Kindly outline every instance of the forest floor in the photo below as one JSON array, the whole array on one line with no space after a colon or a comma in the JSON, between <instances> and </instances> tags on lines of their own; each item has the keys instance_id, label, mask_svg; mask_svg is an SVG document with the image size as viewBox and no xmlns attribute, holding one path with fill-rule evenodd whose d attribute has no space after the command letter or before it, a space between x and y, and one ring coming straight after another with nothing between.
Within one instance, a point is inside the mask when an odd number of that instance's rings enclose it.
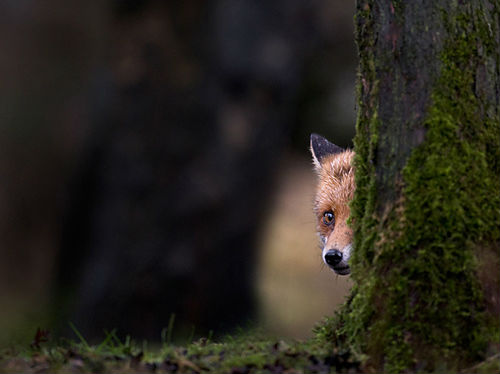
<instances>
[{"instance_id":1,"label":"forest floor","mask_svg":"<svg viewBox=\"0 0 500 374\"><path fill-rule=\"evenodd\" d=\"M282 373L375 373L374 368L364 367L349 351L342 351L327 342L327 322L316 327L314 337L304 341L294 340L270 339L256 332L239 334L225 337L219 341L203 338L186 345L176 345L169 342L168 332L164 335L165 341L156 347L148 347L146 342L139 344L128 337L122 342L114 331L106 333L106 337L100 344L91 345L74 329L79 341L64 340L52 341L49 332L38 330L31 344L14 348L5 348L0 351L0 373L229 373L233 374ZM496 354L473 366L459 373L500 373L500 354ZM446 368L441 367L435 372L450 373Z\"/></svg>"},{"instance_id":2,"label":"forest floor","mask_svg":"<svg viewBox=\"0 0 500 374\"><path fill-rule=\"evenodd\" d=\"M5 349L0 352L0 372L5 373L189 373L308 373L361 372L360 363L355 360L346 352L337 352L329 345L316 338L312 338L306 341L288 341L265 338L257 333L229 336L219 341L212 341L206 337L184 346L177 346L166 341L156 348L148 348L146 343L139 344L127 338L122 342L114 332L109 332L104 340L99 345L89 345L81 335L78 342L65 340L56 343L51 341L47 332L39 330L30 346Z\"/></svg>"}]
</instances>

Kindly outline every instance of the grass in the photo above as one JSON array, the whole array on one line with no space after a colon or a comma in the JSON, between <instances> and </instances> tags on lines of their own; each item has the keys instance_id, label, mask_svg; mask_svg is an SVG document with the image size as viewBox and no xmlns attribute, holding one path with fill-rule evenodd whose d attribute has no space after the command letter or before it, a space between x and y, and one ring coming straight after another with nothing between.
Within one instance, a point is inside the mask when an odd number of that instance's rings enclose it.
<instances>
[{"instance_id":1,"label":"grass","mask_svg":"<svg viewBox=\"0 0 500 374\"><path fill-rule=\"evenodd\" d=\"M122 340L118 337L115 330L105 332L105 336L101 343L91 346L73 324L69 324L78 340L59 339L57 342L50 339L47 332L39 329L31 345L22 346L0 350L0 373L39 373L43 372L60 373L204 373L212 372L219 373L323 373L360 371L359 364L349 354L336 352L331 345L319 338L313 338L306 341L287 341L276 338L270 338L257 331L243 332L227 336L217 341L209 338L202 338L184 345L176 345L171 342L173 325L175 317L171 317L169 327L162 332L162 344L149 348L147 342L138 343L129 337Z\"/></svg>"},{"instance_id":2,"label":"grass","mask_svg":"<svg viewBox=\"0 0 500 374\"><path fill-rule=\"evenodd\" d=\"M147 342L137 342L128 336L120 340L115 330L105 331L104 338L99 344L91 345L71 322L70 324L77 340L62 339L52 340L48 332L38 329L31 344L20 345L0 350L0 373L229 373L233 374L244 373L354 373L373 372L372 368L364 366L351 352L343 350L337 345L333 330L336 321L334 317L327 318L315 328L315 337L305 341L271 338L258 331L241 331L218 340L207 337L181 345L172 344L172 334L175 317L171 316L169 327L161 331L162 343L149 347ZM481 362L462 371L464 373L500 373L500 355L496 350ZM445 367L438 365L437 372L448 372Z\"/></svg>"}]
</instances>

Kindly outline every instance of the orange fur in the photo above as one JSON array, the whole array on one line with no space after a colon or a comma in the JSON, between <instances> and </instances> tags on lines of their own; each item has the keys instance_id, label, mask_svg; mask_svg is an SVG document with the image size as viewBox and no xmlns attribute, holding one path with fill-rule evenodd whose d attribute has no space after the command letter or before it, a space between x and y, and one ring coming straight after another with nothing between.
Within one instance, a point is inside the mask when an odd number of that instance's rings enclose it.
<instances>
[{"instance_id":1,"label":"orange fur","mask_svg":"<svg viewBox=\"0 0 500 374\"><path fill-rule=\"evenodd\" d=\"M351 162L354 155L352 151L348 150L343 153L330 156L325 162L322 162L322 167L319 171L319 181L316 193L314 209L317 220L317 227L318 233L327 238L326 246L342 248L349 244L352 240L352 231L349 227L346 222L350 214L349 203L353 197L355 188L354 177L354 172L351 166ZM321 222L324 211L332 210L335 217L335 226L327 226Z\"/></svg>"},{"instance_id":2,"label":"orange fur","mask_svg":"<svg viewBox=\"0 0 500 374\"><path fill-rule=\"evenodd\" d=\"M355 190L354 171L352 167L354 152L350 150L344 150L337 153L324 155L320 158L316 157L313 143L310 144L316 171L318 176L318 182L315 199L314 209L317 225L317 230L321 240L321 244L323 248L323 259L333 270L340 274L344 275L349 273L348 262L352 245L352 229L346 224L350 214L349 202L352 200ZM343 256L342 261L334 266L326 259L325 255L332 250L339 251ZM333 212L335 219L334 224L329 225L324 223L323 219L325 212Z\"/></svg>"}]
</instances>

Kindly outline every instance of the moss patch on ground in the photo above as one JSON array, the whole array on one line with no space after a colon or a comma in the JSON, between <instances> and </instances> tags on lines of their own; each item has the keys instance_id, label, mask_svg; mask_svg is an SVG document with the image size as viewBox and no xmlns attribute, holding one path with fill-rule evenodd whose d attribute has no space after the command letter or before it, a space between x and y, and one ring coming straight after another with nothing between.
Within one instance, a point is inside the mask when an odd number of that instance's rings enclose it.
<instances>
[{"instance_id":1,"label":"moss patch on ground","mask_svg":"<svg viewBox=\"0 0 500 374\"><path fill-rule=\"evenodd\" d=\"M100 345L91 346L82 337L80 342L65 341L56 343L45 340L43 334L30 346L0 350L0 372L5 373L15 373L19 372L30 373L40 372L63 373L73 372L84 373L209 373L310 373L360 372L359 362L355 361L348 352L340 352L334 349L331 341L324 340L322 334L318 332L318 337L304 342L267 338L258 333L250 333L227 337L219 341L212 341L206 338L199 339L195 342L182 346L165 343L155 348L148 348L146 344L137 344L128 338L122 341L111 331Z\"/></svg>"},{"instance_id":2,"label":"moss patch on ground","mask_svg":"<svg viewBox=\"0 0 500 374\"><path fill-rule=\"evenodd\" d=\"M90 345L80 336L80 341L64 340L53 341L45 331L38 331L31 345L0 349L0 372L9 373L169 373L288 373L374 373L370 366L362 366L359 360L350 352L339 345L338 335L334 332L338 322L337 316L326 319L315 328L315 337L305 341L285 341L281 339L273 339L256 332L242 333L216 341L205 338L181 346L165 342L155 347L149 347L145 341L141 344L127 338L121 341L114 331L107 333L105 338L100 344ZM499 355L491 356L464 371L470 373L488 373L500 371ZM445 367L439 367L437 372L447 372Z\"/></svg>"}]
</instances>

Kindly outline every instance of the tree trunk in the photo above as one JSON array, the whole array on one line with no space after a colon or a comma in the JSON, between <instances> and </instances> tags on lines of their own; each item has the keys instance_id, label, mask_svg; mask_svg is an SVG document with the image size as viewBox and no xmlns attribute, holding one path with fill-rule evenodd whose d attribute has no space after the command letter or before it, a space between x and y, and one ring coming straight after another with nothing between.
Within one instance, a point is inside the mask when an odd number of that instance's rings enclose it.
<instances>
[{"instance_id":1,"label":"tree trunk","mask_svg":"<svg viewBox=\"0 0 500 374\"><path fill-rule=\"evenodd\" d=\"M389 372L420 369L431 370L443 364L447 369L466 367L486 354L492 347L498 349L499 314L500 161L500 69L499 2L486 0L453 2L429 0L411 2L370 0L358 0L356 18L356 37L360 58L358 82L358 112L355 161L357 190L352 206L352 221L355 234L355 253L352 259L352 276L356 283L351 300L341 313L342 326L338 333L354 352L367 355L366 365Z\"/></svg>"}]
</instances>

